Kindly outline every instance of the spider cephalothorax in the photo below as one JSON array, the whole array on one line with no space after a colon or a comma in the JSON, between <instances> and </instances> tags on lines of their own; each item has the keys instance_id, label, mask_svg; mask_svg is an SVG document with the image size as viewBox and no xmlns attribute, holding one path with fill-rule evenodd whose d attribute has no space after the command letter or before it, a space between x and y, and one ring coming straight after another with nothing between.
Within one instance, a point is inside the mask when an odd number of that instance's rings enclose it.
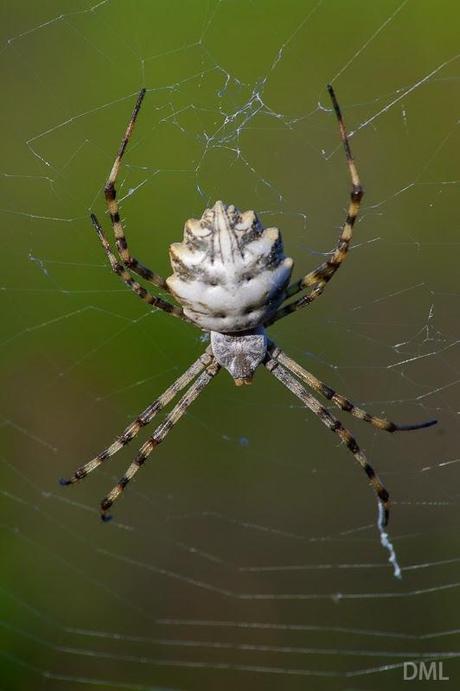
<instances>
[{"instance_id":1,"label":"spider cephalothorax","mask_svg":"<svg viewBox=\"0 0 460 691\"><path fill-rule=\"evenodd\" d=\"M224 334L219 332L211 331L211 346L213 354L220 365L226 368L233 378L237 386L244 384L251 384L255 369L264 361L267 351L268 341L264 327L258 327L246 333L232 334Z\"/></svg>"},{"instance_id":2,"label":"spider cephalothorax","mask_svg":"<svg viewBox=\"0 0 460 691\"><path fill-rule=\"evenodd\" d=\"M186 222L183 242L171 244L170 255L173 273L166 281L171 293L183 307L185 316L202 329L224 333L232 333L250 330L262 324L271 317L282 302L292 272L293 260L284 255L280 232L277 227L264 229L254 211L241 212L233 205L227 205L218 200L213 207L205 210L200 220L191 219Z\"/></svg>"},{"instance_id":3,"label":"spider cephalothorax","mask_svg":"<svg viewBox=\"0 0 460 691\"><path fill-rule=\"evenodd\" d=\"M102 518L108 520L107 511L149 456L222 367L227 369L237 384L249 383L257 367L262 364L330 429L346 446L364 470L384 509L385 523L388 517L389 495L350 432L308 391L308 387L341 409L379 429L394 432L431 426L436 420L405 426L371 415L319 380L280 350L266 335L265 327L307 305L319 297L347 255L363 192L334 90L328 86L338 123L352 184L347 214L335 249L326 260L315 269L288 286L294 261L284 255L279 229L264 228L253 211L240 212L234 205L227 206L219 201L198 220L187 220L183 242L171 245L170 252L173 274L167 280L149 269L130 254L116 199L115 183L123 156L146 90L141 91L105 187L105 197L114 232L118 257L113 251L95 215L90 215L113 270L135 294L150 305L211 332L211 343L204 353L125 429L121 436L89 462L77 469L70 479L60 481L65 485L74 483L86 476L124 446L184 389L185 393L141 448L123 477L101 502ZM179 305L150 292L134 278L133 273L174 297ZM280 304L300 292L304 295L293 301Z\"/></svg>"}]
</instances>

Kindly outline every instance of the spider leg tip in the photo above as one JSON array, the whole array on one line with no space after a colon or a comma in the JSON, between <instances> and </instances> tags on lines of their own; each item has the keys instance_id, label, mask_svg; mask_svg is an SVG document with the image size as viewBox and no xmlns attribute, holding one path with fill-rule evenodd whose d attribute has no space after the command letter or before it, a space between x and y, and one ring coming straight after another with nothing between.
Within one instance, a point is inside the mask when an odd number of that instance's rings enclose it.
<instances>
[{"instance_id":1,"label":"spider leg tip","mask_svg":"<svg viewBox=\"0 0 460 691\"><path fill-rule=\"evenodd\" d=\"M390 510L388 504L386 506L382 501L380 505L381 506L378 523L379 523L379 526L383 529L387 527L389 522L390 512Z\"/></svg>"},{"instance_id":2,"label":"spider leg tip","mask_svg":"<svg viewBox=\"0 0 460 691\"><path fill-rule=\"evenodd\" d=\"M135 108L135 113L134 117L136 117L142 103L144 97L146 93L146 88L142 87L138 95Z\"/></svg>"},{"instance_id":3,"label":"spider leg tip","mask_svg":"<svg viewBox=\"0 0 460 691\"><path fill-rule=\"evenodd\" d=\"M72 482L70 479L64 478L59 478L59 484L62 486L67 486L73 483Z\"/></svg>"},{"instance_id":4,"label":"spider leg tip","mask_svg":"<svg viewBox=\"0 0 460 691\"><path fill-rule=\"evenodd\" d=\"M110 514L103 512L101 514L101 518L102 522L109 522L112 520L113 516Z\"/></svg>"},{"instance_id":5,"label":"spider leg tip","mask_svg":"<svg viewBox=\"0 0 460 691\"><path fill-rule=\"evenodd\" d=\"M335 105L336 99L335 92L334 88L331 83L328 83L327 86L327 90L332 101Z\"/></svg>"},{"instance_id":6,"label":"spider leg tip","mask_svg":"<svg viewBox=\"0 0 460 691\"><path fill-rule=\"evenodd\" d=\"M421 423L412 424L404 425L396 425L393 431L410 431L427 428L436 425L439 421L436 419L432 419Z\"/></svg>"}]
</instances>

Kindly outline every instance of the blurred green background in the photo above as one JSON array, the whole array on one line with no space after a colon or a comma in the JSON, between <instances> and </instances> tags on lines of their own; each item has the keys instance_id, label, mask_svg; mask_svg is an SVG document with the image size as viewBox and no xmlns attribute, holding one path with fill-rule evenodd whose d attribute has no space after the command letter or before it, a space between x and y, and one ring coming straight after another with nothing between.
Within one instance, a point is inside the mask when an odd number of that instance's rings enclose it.
<instances>
[{"instance_id":1,"label":"blurred green background","mask_svg":"<svg viewBox=\"0 0 460 691\"><path fill-rule=\"evenodd\" d=\"M0 194L2 230L1 324L2 518L2 691L100 689L269 690L406 689L402 665L406 660L443 659L447 681L412 682L413 687L453 689L460 683L459 642L458 312L460 59L458 35L460 8L453 0L307 1L230 0L4 1L0 9L2 80ZM349 180L325 86L334 83L348 125L366 194L350 257L318 303L272 327L271 336L302 365L370 411L405 423L438 416L439 427L402 436L381 434L342 414L387 485L395 501L389 533L404 573L396 580L376 529L376 502L352 456L264 370L257 374L255 386L237 389L225 372L206 390L114 507L114 522L100 523L97 504L127 466L138 445L134 443L80 485L61 489L56 481L101 450L205 348L201 332L144 306L110 271L87 215L93 209L109 229L101 191L140 86L148 88L145 102L119 178L119 196L132 252L159 273L169 275L167 245L181 239L184 221L219 199L259 211L264 224L280 227L297 276L313 268L334 245L346 206Z\"/></svg>"}]
</instances>

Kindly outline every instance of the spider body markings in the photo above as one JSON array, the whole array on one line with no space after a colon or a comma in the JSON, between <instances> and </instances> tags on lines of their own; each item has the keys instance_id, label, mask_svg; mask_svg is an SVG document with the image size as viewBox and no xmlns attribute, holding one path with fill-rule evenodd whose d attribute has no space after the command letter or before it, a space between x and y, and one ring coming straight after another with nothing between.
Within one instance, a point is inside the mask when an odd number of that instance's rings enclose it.
<instances>
[{"instance_id":1,"label":"spider body markings","mask_svg":"<svg viewBox=\"0 0 460 691\"><path fill-rule=\"evenodd\" d=\"M283 300L292 272L293 260L284 255L280 231L276 228L264 229L254 211L241 212L233 205L226 205L220 200L210 209L206 209L200 220L190 219L185 224L183 243L173 243L170 248L170 258L174 274L165 280L169 291L183 307L184 315L197 326L205 330L221 333L234 333L251 330L264 324L273 315Z\"/></svg>"},{"instance_id":2,"label":"spider body markings","mask_svg":"<svg viewBox=\"0 0 460 691\"><path fill-rule=\"evenodd\" d=\"M182 305L185 317L197 326L210 332L212 351L218 363L229 371L237 385L250 383L255 370L266 356L268 342L263 324L273 316L283 300L292 273L293 259L285 256L279 228L264 228L253 210L242 213L233 205L227 205L218 200L213 207L205 210L200 220L190 218L185 225L183 242L170 245L170 256L173 274L166 279L166 285L173 297Z\"/></svg>"},{"instance_id":3,"label":"spider body markings","mask_svg":"<svg viewBox=\"0 0 460 691\"><path fill-rule=\"evenodd\" d=\"M123 157L145 94L145 89L141 90L104 189L107 206L114 233L116 249L114 253L95 214L91 214L92 221L113 270L132 291L147 303L210 333L210 344L204 353L131 423L112 444L74 472L70 479L62 479L60 484L71 485L84 478L122 448L185 388L185 393L142 446L122 478L101 502L101 519L109 520L108 510L147 459L222 367L228 371L237 385L250 384L257 366L262 365L320 419L322 423L337 435L363 469L383 508L385 525L389 516L389 494L349 430L308 391L308 387L341 409L381 430L390 432L414 430L432 426L436 420L407 425L399 425L385 418L379 418L356 406L283 353L267 336L266 327L309 304L319 297L348 254L354 224L358 214L363 192L339 106L332 86L328 86L344 149L352 185L347 213L336 247L327 260L290 285L293 260L285 256L278 228L264 228L254 211L241 212L234 206L218 201L204 212L201 219L189 219L185 225L183 242L170 245L170 257L173 273L167 280L145 266L130 254L119 212L115 184ZM178 305L149 291L134 278L134 274L168 293ZM290 302L290 298L300 292L304 295Z\"/></svg>"}]
</instances>

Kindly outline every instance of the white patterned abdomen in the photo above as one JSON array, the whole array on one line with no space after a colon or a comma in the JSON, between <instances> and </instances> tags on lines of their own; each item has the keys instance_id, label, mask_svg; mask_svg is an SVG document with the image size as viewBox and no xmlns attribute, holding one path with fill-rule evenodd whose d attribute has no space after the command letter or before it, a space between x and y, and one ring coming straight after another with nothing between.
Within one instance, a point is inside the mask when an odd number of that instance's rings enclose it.
<instances>
[{"instance_id":1,"label":"white patterned abdomen","mask_svg":"<svg viewBox=\"0 0 460 691\"><path fill-rule=\"evenodd\" d=\"M264 229L253 211L242 213L232 205L226 206L218 200L212 209L207 209L200 220L190 219L185 225L184 242L171 244L170 255L173 273L167 280L168 288L183 307L185 315L202 329L226 333L232 333L252 329L266 321L281 303L292 272L293 260L284 256L279 229L274 228Z\"/></svg>"}]
</instances>

